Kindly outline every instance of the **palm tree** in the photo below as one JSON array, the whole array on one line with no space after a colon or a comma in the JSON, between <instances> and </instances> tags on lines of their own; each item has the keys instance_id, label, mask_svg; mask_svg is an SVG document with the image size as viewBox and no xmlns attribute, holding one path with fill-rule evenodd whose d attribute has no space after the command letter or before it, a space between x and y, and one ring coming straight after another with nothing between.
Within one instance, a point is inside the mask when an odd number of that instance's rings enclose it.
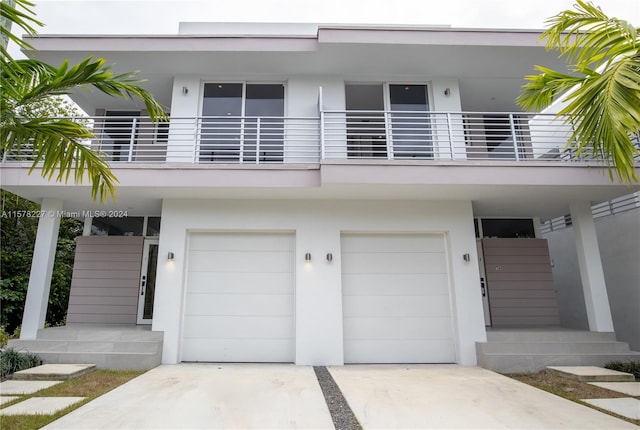
<instances>
[{"instance_id":1,"label":"palm tree","mask_svg":"<svg viewBox=\"0 0 640 430\"><path fill-rule=\"evenodd\" d=\"M2 0L0 57L0 154L28 152L32 155L31 172L40 167L43 178L67 182L72 175L74 183L82 183L86 177L92 185L92 198L105 202L108 197L115 198L115 186L117 179L110 170L107 162L100 153L82 143L94 137L86 121L49 117L33 107L48 98L68 94L75 88L91 87L111 96L138 99L144 102L151 118L156 121L166 119L163 109L149 92L137 85L141 80L135 78L136 71L117 75L100 59L89 58L71 67L66 60L59 68L34 59L16 60L11 57L6 48L6 40L12 40L23 48L32 49L30 45L11 33L11 24L17 25L31 35L37 35L34 26L43 25L34 18L33 4L27 0Z\"/></svg>"},{"instance_id":2,"label":"palm tree","mask_svg":"<svg viewBox=\"0 0 640 430\"><path fill-rule=\"evenodd\" d=\"M553 103L560 94L565 93L562 99L566 104L557 114L566 117L574 131L568 144L579 154L586 150L602 157L606 161L612 180L614 170L621 182L639 181L635 169L635 158L639 154L635 142L640 132L640 30L623 20L609 17L591 3L583 0L576 0L575 10L566 10L548 19L549 28L542 34L541 39L547 38L546 46L548 50L557 50L569 63L570 75L541 66L536 66L540 74L525 77L527 81L516 103L528 110L541 110Z\"/></svg>"}]
</instances>

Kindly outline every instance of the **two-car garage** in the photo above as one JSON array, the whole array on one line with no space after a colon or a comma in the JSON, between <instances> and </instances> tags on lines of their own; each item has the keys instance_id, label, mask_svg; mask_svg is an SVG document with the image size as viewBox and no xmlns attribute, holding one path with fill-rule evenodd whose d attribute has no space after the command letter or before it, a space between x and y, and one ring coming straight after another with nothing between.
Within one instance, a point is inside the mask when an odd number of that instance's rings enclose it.
<instances>
[{"instance_id":1,"label":"two-car garage","mask_svg":"<svg viewBox=\"0 0 640 430\"><path fill-rule=\"evenodd\" d=\"M182 338L182 361L235 362L295 362L296 310L296 263L295 234L291 232L245 232L211 233L190 234L189 242ZM348 363L434 363L455 361L454 334L449 289L449 280L444 234L414 234L342 233L340 240L344 361Z\"/></svg>"}]
</instances>

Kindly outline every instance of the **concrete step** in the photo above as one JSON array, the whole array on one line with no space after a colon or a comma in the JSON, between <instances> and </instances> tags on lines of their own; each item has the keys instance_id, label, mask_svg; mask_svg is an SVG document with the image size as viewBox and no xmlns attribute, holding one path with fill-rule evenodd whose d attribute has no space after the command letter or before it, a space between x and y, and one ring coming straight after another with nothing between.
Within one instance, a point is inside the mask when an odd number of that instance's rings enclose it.
<instances>
[{"instance_id":1,"label":"concrete step","mask_svg":"<svg viewBox=\"0 0 640 430\"><path fill-rule=\"evenodd\" d=\"M565 353L572 354L596 354L619 353L629 353L631 352L627 343L621 342L589 342L585 341L575 342L563 342L559 341L555 342L495 342L480 343L477 344L477 351L481 353L501 353L512 354L516 353L525 354L561 354Z\"/></svg>"},{"instance_id":2,"label":"concrete step","mask_svg":"<svg viewBox=\"0 0 640 430\"><path fill-rule=\"evenodd\" d=\"M12 380L35 381L62 381L72 379L94 371L97 367L93 364L45 364L13 373Z\"/></svg>"},{"instance_id":3,"label":"concrete step","mask_svg":"<svg viewBox=\"0 0 640 430\"><path fill-rule=\"evenodd\" d=\"M161 363L163 340L163 333L151 331L149 326L139 326L129 325L125 326L113 325L98 326L78 324L61 327L48 328L39 330L35 340L10 340L8 346L20 351L26 351L36 354L41 357L44 363L51 364L63 364L94 363L98 368L143 370L155 367Z\"/></svg>"},{"instance_id":4,"label":"concrete step","mask_svg":"<svg viewBox=\"0 0 640 430\"><path fill-rule=\"evenodd\" d=\"M37 339L48 340L67 340L92 341L163 341L163 332L151 331L149 326L132 326L122 327L115 325L114 327L104 326L80 325L70 325L70 326L46 328L38 330Z\"/></svg>"},{"instance_id":5,"label":"concrete step","mask_svg":"<svg viewBox=\"0 0 640 430\"><path fill-rule=\"evenodd\" d=\"M124 370L147 370L158 366L161 361L161 354L141 353L105 352L62 352L40 351L29 351L40 356L44 363L49 364L57 364L90 363L95 364L97 368L101 369Z\"/></svg>"},{"instance_id":6,"label":"concrete step","mask_svg":"<svg viewBox=\"0 0 640 430\"><path fill-rule=\"evenodd\" d=\"M10 340L8 346L18 350L25 350L30 351L34 350L56 352L123 352L146 353L154 353L161 352L162 348L162 341L107 341L61 340L38 339L34 340Z\"/></svg>"},{"instance_id":7,"label":"concrete step","mask_svg":"<svg viewBox=\"0 0 640 430\"><path fill-rule=\"evenodd\" d=\"M635 378L633 374L595 366L548 366L547 369L551 372L567 378L583 382L635 382Z\"/></svg>"},{"instance_id":8,"label":"concrete step","mask_svg":"<svg viewBox=\"0 0 640 430\"><path fill-rule=\"evenodd\" d=\"M510 354L504 353L478 353L477 356L479 366L501 373L510 373L537 372L549 366L598 366L603 367L607 362L614 361L640 360L640 353L634 351L627 353L585 354L566 353L564 354L528 354L514 353Z\"/></svg>"},{"instance_id":9,"label":"concrete step","mask_svg":"<svg viewBox=\"0 0 640 430\"><path fill-rule=\"evenodd\" d=\"M616 337L614 332L593 332L580 330L550 329L489 329L487 332L487 341L490 342L583 342L616 342Z\"/></svg>"}]
</instances>

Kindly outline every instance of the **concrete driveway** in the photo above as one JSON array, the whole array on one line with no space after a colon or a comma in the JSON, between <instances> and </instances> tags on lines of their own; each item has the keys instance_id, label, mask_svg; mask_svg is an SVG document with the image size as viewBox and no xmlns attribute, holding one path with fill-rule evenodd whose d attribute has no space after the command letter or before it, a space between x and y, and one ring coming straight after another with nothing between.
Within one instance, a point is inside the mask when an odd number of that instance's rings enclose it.
<instances>
[{"instance_id":1,"label":"concrete driveway","mask_svg":"<svg viewBox=\"0 0 640 430\"><path fill-rule=\"evenodd\" d=\"M301 429L332 429L333 423L312 367L277 364L181 364L160 366L76 410L46 427L52 429ZM484 369L451 365L360 365L328 368L364 429L632 429L636 426L539 390Z\"/></svg>"}]
</instances>

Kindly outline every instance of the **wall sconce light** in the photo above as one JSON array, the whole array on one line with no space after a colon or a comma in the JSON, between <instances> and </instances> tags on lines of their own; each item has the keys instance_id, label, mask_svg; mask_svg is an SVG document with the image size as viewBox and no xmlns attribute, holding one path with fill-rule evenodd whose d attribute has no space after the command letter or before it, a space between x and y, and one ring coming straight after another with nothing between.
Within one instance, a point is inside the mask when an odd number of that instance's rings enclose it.
<instances>
[{"instance_id":1,"label":"wall sconce light","mask_svg":"<svg viewBox=\"0 0 640 430\"><path fill-rule=\"evenodd\" d=\"M174 253L172 252L168 252L167 259L169 261L173 261L174 259Z\"/></svg>"},{"instance_id":2,"label":"wall sconce light","mask_svg":"<svg viewBox=\"0 0 640 430\"><path fill-rule=\"evenodd\" d=\"M332 261L333 257L332 253L327 253L326 258L327 261L330 262Z\"/></svg>"},{"instance_id":3,"label":"wall sconce light","mask_svg":"<svg viewBox=\"0 0 640 430\"><path fill-rule=\"evenodd\" d=\"M470 260L470 255L469 253L465 253L464 255L463 253L463 260L466 262L470 262L471 258Z\"/></svg>"},{"instance_id":4,"label":"wall sconce light","mask_svg":"<svg viewBox=\"0 0 640 430\"><path fill-rule=\"evenodd\" d=\"M450 88L446 88L444 91L444 95L447 96L451 95L450 94Z\"/></svg>"},{"instance_id":5,"label":"wall sconce light","mask_svg":"<svg viewBox=\"0 0 640 430\"><path fill-rule=\"evenodd\" d=\"M188 94L189 90L187 86L183 86L182 91L183 94L186 95Z\"/></svg>"},{"instance_id":6,"label":"wall sconce light","mask_svg":"<svg viewBox=\"0 0 640 430\"><path fill-rule=\"evenodd\" d=\"M310 253L306 253L305 256L305 261L307 262L311 262L311 255Z\"/></svg>"}]
</instances>

